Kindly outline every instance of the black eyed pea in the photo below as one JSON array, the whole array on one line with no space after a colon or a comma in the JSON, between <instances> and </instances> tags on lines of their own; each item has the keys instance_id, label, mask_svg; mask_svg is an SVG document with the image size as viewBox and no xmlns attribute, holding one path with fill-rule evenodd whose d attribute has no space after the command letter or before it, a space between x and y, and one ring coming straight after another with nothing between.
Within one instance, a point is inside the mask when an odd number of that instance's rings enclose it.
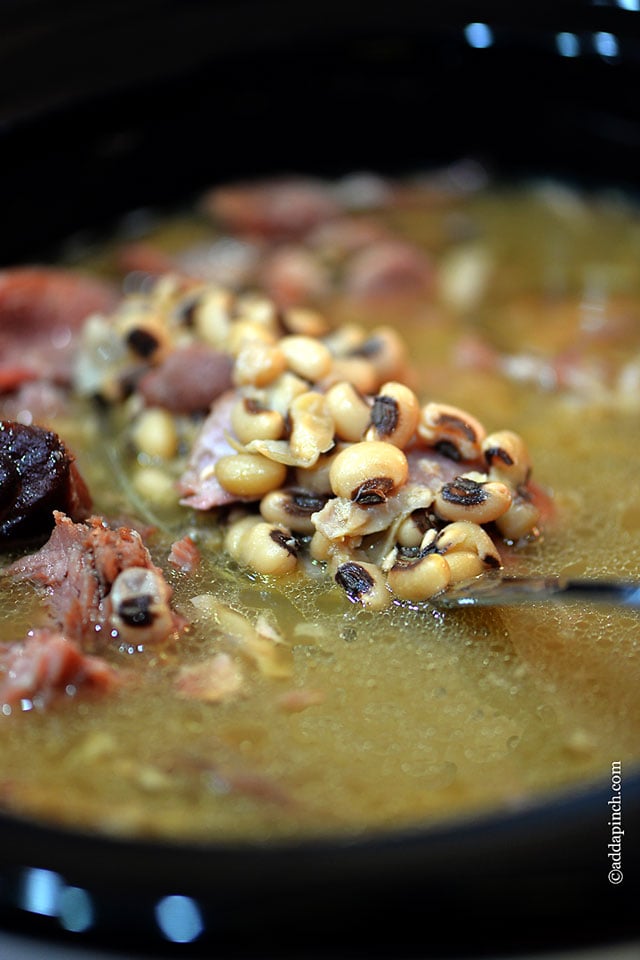
<instances>
[{"instance_id":1,"label":"black eyed pea","mask_svg":"<svg viewBox=\"0 0 640 960\"><path fill-rule=\"evenodd\" d=\"M235 519L230 523L225 532L224 541L224 549L234 560L239 560L242 555L242 543L244 538L253 527L262 522L261 516L250 514Z\"/></svg>"},{"instance_id":2,"label":"black eyed pea","mask_svg":"<svg viewBox=\"0 0 640 960\"><path fill-rule=\"evenodd\" d=\"M365 436L365 440L381 440L391 443L400 448L405 448L414 436L417 428L420 416L420 405L414 392L402 383L392 381L382 385L378 395L374 398L371 413L371 425Z\"/></svg>"},{"instance_id":3,"label":"black eyed pea","mask_svg":"<svg viewBox=\"0 0 640 960\"><path fill-rule=\"evenodd\" d=\"M417 601L426 600L441 592L449 585L451 578L451 572L446 559L441 554L428 552L417 557L409 557L399 556L387 574L388 584L394 594L401 599Z\"/></svg>"},{"instance_id":4,"label":"black eyed pea","mask_svg":"<svg viewBox=\"0 0 640 960\"><path fill-rule=\"evenodd\" d=\"M502 430L488 435L483 442L482 447L490 478L509 482L515 487L527 482L531 471L531 463L527 448L522 438L515 432L508 430Z\"/></svg>"},{"instance_id":5,"label":"black eyed pea","mask_svg":"<svg viewBox=\"0 0 640 960\"><path fill-rule=\"evenodd\" d=\"M279 440L285 435L285 422L283 416L277 411L265 408L256 400L250 397L243 397L236 401L231 412L231 425L236 436L242 444L247 444L256 439L267 440Z\"/></svg>"},{"instance_id":6,"label":"black eyed pea","mask_svg":"<svg viewBox=\"0 0 640 960\"><path fill-rule=\"evenodd\" d=\"M361 441L370 423L371 407L367 399L349 381L342 381L332 385L326 392L325 397L328 409L332 417L336 436L345 441L354 442Z\"/></svg>"},{"instance_id":7,"label":"black eyed pea","mask_svg":"<svg viewBox=\"0 0 640 960\"><path fill-rule=\"evenodd\" d=\"M451 561L459 554L473 554L480 560L481 568L497 568L501 566L501 560L498 550L490 536L478 523L463 520L450 523L441 530L435 538L430 537L429 546L436 552L446 556L451 566ZM422 546L427 547L426 536Z\"/></svg>"},{"instance_id":8,"label":"black eyed pea","mask_svg":"<svg viewBox=\"0 0 640 960\"><path fill-rule=\"evenodd\" d=\"M298 544L295 539L287 528L262 521L256 524L247 531L241 539L239 545L239 560L258 573L273 576L283 576L294 572L297 565Z\"/></svg>"},{"instance_id":9,"label":"black eyed pea","mask_svg":"<svg viewBox=\"0 0 640 960\"><path fill-rule=\"evenodd\" d=\"M521 493L516 493L509 510L496 521L496 525L502 536L509 542L516 542L537 533L537 525L540 519L540 512L537 506Z\"/></svg>"},{"instance_id":10,"label":"black eyed pea","mask_svg":"<svg viewBox=\"0 0 640 960\"><path fill-rule=\"evenodd\" d=\"M247 319L235 319L230 325L225 344L226 351L237 357L244 348L254 343L261 343L266 346L275 344L277 338L269 329L259 322Z\"/></svg>"},{"instance_id":11,"label":"black eyed pea","mask_svg":"<svg viewBox=\"0 0 640 960\"><path fill-rule=\"evenodd\" d=\"M389 326L382 326L374 329L371 334L354 352L360 356L365 357L372 363L380 383L402 376L405 372L406 360L406 345L395 329Z\"/></svg>"},{"instance_id":12,"label":"black eyed pea","mask_svg":"<svg viewBox=\"0 0 640 960\"><path fill-rule=\"evenodd\" d=\"M160 317L135 312L124 318L120 325L120 335L128 348L136 357L145 361L156 363L165 358L172 345L172 339L166 326Z\"/></svg>"},{"instance_id":13,"label":"black eyed pea","mask_svg":"<svg viewBox=\"0 0 640 960\"><path fill-rule=\"evenodd\" d=\"M335 542L331 540L320 531L316 530L311 539L309 545L309 554L312 560L323 562L328 562L332 557L335 547Z\"/></svg>"},{"instance_id":14,"label":"black eyed pea","mask_svg":"<svg viewBox=\"0 0 640 960\"><path fill-rule=\"evenodd\" d=\"M289 333L304 336L318 338L325 336L329 331L329 325L325 317L318 312L309 308L301 307L292 307L283 311L282 318L282 322L285 328Z\"/></svg>"},{"instance_id":15,"label":"black eyed pea","mask_svg":"<svg viewBox=\"0 0 640 960\"><path fill-rule=\"evenodd\" d=\"M122 571L113 582L108 598L110 609L110 622L123 640L137 644L165 640L173 628L173 620L169 602L171 590L161 576L152 569L141 567L129 567Z\"/></svg>"},{"instance_id":16,"label":"black eyed pea","mask_svg":"<svg viewBox=\"0 0 640 960\"><path fill-rule=\"evenodd\" d=\"M286 478L287 470L285 465L269 459L257 453L238 453L221 457L215 464L215 474L218 481L223 488L240 499L251 500L259 499L272 490L282 487Z\"/></svg>"},{"instance_id":17,"label":"black eyed pea","mask_svg":"<svg viewBox=\"0 0 640 960\"><path fill-rule=\"evenodd\" d=\"M431 402L422 407L418 429L418 433L428 446L432 446L455 461L476 461L482 456L482 445L486 435L485 429L477 419L462 409L450 405Z\"/></svg>"},{"instance_id":18,"label":"black eyed pea","mask_svg":"<svg viewBox=\"0 0 640 960\"><path fill-rule=\"evenodd\" d=\"M332 366L332 356L327 346L318 340L311 337L299 335L289 335L280 339L278 343L279 348L285 356L288 369L299 376L313 383L317 383L328 375Z\"/></svg>"},{"instance_id":19,"label":"black eyed pea","mask_svg":"<svg viewBox=\"0 0 640 960\"><path fill-rule=\"evenodd\" d=\"M434 512L442 519L450 521L468 520L477 524L485 524L496 520L508 510L512 501L512 493L507 485L499 481L480 482L460 475L452 481L443 485L436 495L434 503Z\"/></svg>"},{"instance_id":20,"label":"black eyed pea","mask_svg":"<svg viewBox=\"0 0 640 960\"><path fill-rule=\"evenodd\" d=\"M332 489L336 496L351 500L363 506L384 502L391 496L406 482L408 475L408 463L405 455L400 449L392 444L379 441L364 441L349 445L336 456L331 465L329 478Z\"/></svg>"},{"instance_id":21,"label":"black eyed pea","mask_svg":"<svg viewBox=\"0 0 640 960\"><path fill-rule=\"evenodd\" d=\"M288 527L292 531L305 535L311 535L315 533L315 528L311 520L312 514L321 510L325 505L327 498L323 496L318 496L301 489L290 488L272 491L263 497L260 503L260 511L264 519L270 523Z\"/></svg>"},{"instance_id":22,"label":"black eyed pea","mask_svg":"<svg viewBox=\"0 0 640 960\"><path fill-rule=\"evenodd\" d=\"M288 417L291 405L295 398L309 391L309 386L307 382L290 371L286 370L264 390L264 405L268 408L279 412L284 419Z\"/></svg>"},{"instance_id":23,"label":"black eyed pea","mask_svg":"<svg viewBox=\"0 0 640 960\"><path fill-rule=\"evenodd\" d=\"M327 379L327 383L335 383L341 381L349 381L361 394L371 394L376 391L380 383L380 378L373 364L365 357L353 355L346 357L333 357L331 373Z\"/></svg>"},{"instance_id":24,"label":"black eyed pea","mask_svg":"<svg viewBox=\"0 0 640 960\"><path fill-rule=\"evenodd\" d=\"M304 490L311 494L321 496L330 496L332 492L330 477L331 467L336 458L348 446L343 443L338 443L328 452L320 455L314 466L307 468L296 468L294 475L294 486Z\"/></svg>"},{"instance_id":25,"label":"black eyed pea","mask_svg":"<svg viewBox=\"0 0 640 960\"><path fill-rule=\"evenodd\" d=\"M298 461L306 461L310 467L316 463L320 455L329 451L334 445L334 425L324 397L321 393L310 391L296 397L291 403L289 411L291 424L290 441L291 451Z\"/></svg>"},{"instance_id":26,"label":"black eyed pea","mask_svg":"<svg viewBox=\"0 0 640 960\"><path fill-rule=\"evenodd\" d=\"M477 554L471 551L460 550L446 555L446 559L449 567L451 576L450 583L454 584L469 580L481 575L487 570Z\"/></svg>"},{"instance_id":27,"label":"black eyed pea","mask_svg":"<svg viewBox=\"0 0 640 960\"><path fill-rule=\"evenodd\" d=\"M167 460L175 457L178 450L179 440L175 422L171 413L163 408L155 407L150 407L141 411L132 426L131 436L136 449L149 457Z\"/></svg>"},{"instance_id":28,"label":"black eyed pea","mask_svg":"<svg viewBox=\"0 0 640 960\"><path fill-rule=\"evenodd\" d=\"M222 289L208 288L200 295L196 304L193 309L193 325L200 338L210 345L219 348L225 347L229 333L234 302L233 293Z\"/></svg>"},{"instance_id":29,"label":"black eyed pea","mask_svg":"<svg viewBox=\"0 0 640 960\"><path fill-rule=\"evenodd\" d=\"M338 327L332 331L324 338L324 342L334 357L343 357L355 353L362 345L365 341L367 336L367 332L365 328L358 324L352 323L347 323Z\"/></svg>"},{"instance_id":30,"label":"black eyed pea","mask_svg":"<svg viewBox=\"0 0 640 960\"><path fill-rule=\"evenodd\" d=\"M286 359L280 348L260 340L244 343L237 355L232 374L234 383L238 386L249 386L264 387L274 382L283 372L286 366Z\"/></svg>"},{"instance_id":31,"label":"black eyed pea","mask_svg":"<svg viewBox=\"0 0 640 960\"><path fill-rule=\"evenodd\" d=\"M396 535L396 541L400 547L414 548L423 545L423 539L426 533L432 529L432 521L427 509L420 508L415 510L400 523Z\"/></svg>"},{"instance_id":32,"label":"black eyed pea","mask_svg":"<svg viewBox=\"0 0 640 960\"><path fill-rule=\"evenodd\" d=\"M351 602L362 604L366 608L375 611L382 610L389 606L393 598L384 574L376 565L358 560L349 560L339 565L334 576L336 582L344 591Z\"/></svg>"},{"instance_id":33,"label":"black eyed pea","mask_svg":"<svg viewBox=\"0 0 640 960\"><path fill-rule=\"evenodd\" d=\"M237 323L248 321L268 331L271 336L277 337L279 329L278 311L274 302L270 299L258 293L251 293L247 292L236 296L233 313Z\"/></svg>"}]
</instances>

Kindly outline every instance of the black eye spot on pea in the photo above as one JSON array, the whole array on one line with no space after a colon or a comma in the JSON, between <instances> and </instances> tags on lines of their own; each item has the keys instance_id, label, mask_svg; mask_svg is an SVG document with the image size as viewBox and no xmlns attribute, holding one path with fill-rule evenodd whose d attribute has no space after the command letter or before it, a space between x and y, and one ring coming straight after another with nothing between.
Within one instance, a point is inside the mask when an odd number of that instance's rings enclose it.
<instances>
[{"instance_id":1,"label":"black eye spot on pea","mask_svg":"<svg viewBox=\"0 0 640 960\"><path fill-rule=\"evenodd\" d=\"M507 466L513 466L514 461L507 451L500 447L495 446L490 448L485 451L485 460L490 467L494 459L499 459Z\"/></svg>"},{"instance_id":2,"label":"black eye spot on pea","mask_svg":"<svg viewBox=\"0 0 640 960\"><path fill-rule=\"evenodd\" d=\"M396 400L390 396L380 395L374 398L371 414L371 423L376 429L380 437L390 436L396 428L399 420L399 408Z\"/></svg>"},{"instance_id":3,"label":"black eye spot on pea","mask_svg":"<svg viewBox=\"0 0 640 960\"><path fill-rule=\"evenodd\" d=\"M275 529L270 532L270 538L279 546L286 550L291 555L297 555L298 552L297 543L293 537L289 537L280 530Z\"/></svg>"},{"instance_id":4,"label":"black eye spot on pea","mask_svg":"<svg viewBox=\"0 0 640 960\"><path fill-rule=\"evenodd\" d=\"M496 557L490 554L486 554L480 558L483 563L487 566L496 569L500 568L502 564L500 560Z\"/></svg>"},{"instance_id":5,"label":"black eye spot on pea","mask_svg":"<svg viewBox=\"0 0 640 960\"><path fill-rule=\"evenodd\" d=\"M151 625L154 619L154 615L152 610L153 598L150 594L141 594L126 599L120 605L118 609L118 614L121 620L130 627L145 627Z\"/></svg>"},{"instance_id":6,"label":"black eye spot on pea","mask_svg":"<svg viewBox=\"0 0 640 960\"><path fill-rule=\"evenodd\" d=\"M451 441L443 440L435 444L435 449L440 453L455 462L459 462L461 459L461 453Z\"/></svg>"},{"instance_id":7,"label":"black eye spot on pea","mask_svg":"<svg viewBox=\"0 0 640 960\"><path fill-rule=\"evenodd\" d=\"M350 499L361 506L366 506L379 504L385 502L394 488L394 484L392 479L387 477L373 478L366 481L353 491Z\"/></svg>"},{"instance_id":8,"label":"black eye spot on pea","mask_svg":"<svg viewBox=\"0 0 640 960\"><path fill-rule=\"evenodd\" d=\"M488 495L481 485L475 481L468 478L459 477L442 487L441 494L442 499L449 503L464 506L474 506L485 502Z\"/></svg>"},{"instance_id":9,"label":"black eye spot on pea","mask_svg":"<svg viewBox=\"0 0 640 960\"><path fill-rule=\"evenodd\" d=\"M446 428L451 428L457 431L470 441L474 442L477 440L476 433L472 426L464 420L451 414L442 413L438 418L436 424L438 426L442 426Z\"/></svg>"},{"instance_id":10,"label":"black eye spot on pea","mask_svg":"<svg viewBox=\"0 0 640 960\"><path fill-rule=\"evenodd\" d=\"M290 499L284 500L284 510L292 516L307 517L316 512L320 511L325 505L327 501L327 497L313 495L303 491L293 491Z\"/></svg>"},{"instance_id":11,"label":"black eye spot on pea","mask_svg":"<svg viewBox=\"0 0 640 960\"><path fill-rule=\"evenodd\" d=\"M159 345L158 339L151 333L143 328L135 328L128 333L127 340L128 346L139 356L144 359L150 358L155 352Z\"/></svg>"},{"instance_id":12,"label":"black eye spot on pea","mask_svg":"<svg viewBox=\"0 0 640 960\"><path fill-rule=\"evenodd\" d=\"M344 590L348 597L352 602L356 602L371 591L374 585L374 581L370 574L360 565L353 561L347 561L339 566L335 576L335 581Z\"/></svg>"},{"instance_id":13,"label":"black eye spot on pea","mask_svg":"<svg viewBox=\"0 0 640 960\"><path fill-rule=\"evenodd\" d=\"M367 358L375 357L381 352L384 346L384 342L382 338L374 336L369 338L362 344L354 350L350 351L349 356L357 356Z\"/></svg>"}]
</instances>

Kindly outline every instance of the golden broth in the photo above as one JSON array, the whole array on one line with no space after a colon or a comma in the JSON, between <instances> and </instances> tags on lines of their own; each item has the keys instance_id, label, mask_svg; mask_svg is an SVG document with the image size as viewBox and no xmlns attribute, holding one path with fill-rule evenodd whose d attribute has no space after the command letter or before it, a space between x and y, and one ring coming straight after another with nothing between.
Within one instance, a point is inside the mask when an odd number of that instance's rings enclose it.
<instances>
[{"instance_id":1,"label":"golden broth","mask_svg":"<svg viewBox=\"0 0 640 960\"><path fill-rule=\"evenodd\" d=\"M602 607L533 603L517 609L441 611L428 603L396 605L379 614L351 605L320 569L279 582L242 571L220 553L214 519L155 506L152 512L167 530L152 542L154 557L161 563L176 532L197 527L210 547L200 568L189 576L167 570L179 609L194 611L189 598L210 592L247 614L268 611L292 646L293 674L278 680L249 671L246 696L231 703L209 704L177 698L173 685L176 664L218 650L217 634L202 617L178 646L139 653L112 649L109 660L135 676L135 682L104 698L68 697L47 708L0 718L0 802L18 814L108 832L189 838L255 838L372 831L516 806L555 790L609 779L613 760L629 773L638 765L640 737L640 641L638 613ZM640 462L637 442L640 386L632 380L640 352L640 219L636 210L618 197L583 198L555 184L532 190L496 190L435 204L420 203L392 214L396 230L427 240L440 270L440 294L427 304L414 300L366 309L338 299L330 308L333 319L398 325L409 344L419 397L455 403L471 411L491 430L506 427L520 432L530 448L536 482L553 492L557 515L546 523L542 538L509 554L509 565L519 572L634 578L640 574L640 509L635 491ZM136 509L113 484L114 456L125 475L127 460L118 438L107 440L85 405L77 404L82 417L54 426L74 450L100 511ZM542 373L531 379L513 377L513 368L461 365L459 346L471 333L505 355L535 355ZM553 359L589 336L588 359L606 363L595 385L553 383ZM39 607L33 591L15 588L3 601L3 634L19 636ZM149 232L153 241L172 250L207 232L200 222L179 218ZM445 279L455 266L471 277L465 297L450 294ZM112 270L111 245L80 261L85 269ZM298 711L285 708L290 690L312 691L312 704Z\"/></svg>"}]
</instances>

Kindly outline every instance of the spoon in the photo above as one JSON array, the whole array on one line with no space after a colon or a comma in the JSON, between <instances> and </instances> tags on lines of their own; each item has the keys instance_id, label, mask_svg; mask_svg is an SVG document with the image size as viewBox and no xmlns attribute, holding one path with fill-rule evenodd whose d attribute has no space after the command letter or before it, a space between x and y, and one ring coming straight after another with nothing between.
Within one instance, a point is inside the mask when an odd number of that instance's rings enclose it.
<instances>
[{"instance_id":1,"label":"spoon","mask_svg":"<svg viewBox=\"0 0 640 960\"><path fill-rule=\"evenodd\" d=\"M465 607L487 607L519 604L542 601L563 602L579 601L640 608L640 581L623 581L600 579L571 579L558 576L536 577L496 577L485 575L474 580L453 586L432 601L439 607L453 609Z\"/></svg>"}]
</instances>

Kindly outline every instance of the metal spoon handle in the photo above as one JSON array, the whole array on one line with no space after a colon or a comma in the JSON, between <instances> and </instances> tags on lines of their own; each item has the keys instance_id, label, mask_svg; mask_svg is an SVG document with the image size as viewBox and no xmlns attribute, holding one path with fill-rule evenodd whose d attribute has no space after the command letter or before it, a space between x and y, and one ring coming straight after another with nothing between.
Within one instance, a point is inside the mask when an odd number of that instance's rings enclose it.
<instances>
[{"instance_id":1,"label":"metal spoon handle","mask_svg":"<svg viewBox=\"0 0 640 960\"><path fill-rule=\"evenodd\" d=\"M474 582L451 588L437 598L438 605L450 608L509 605L540 601L568 602L582 601L608 604L640 609L640 581L619 581L595 579L570 579L559 577L506 577L500 578L484 577Z\"/></svg>"}]
</instances>

